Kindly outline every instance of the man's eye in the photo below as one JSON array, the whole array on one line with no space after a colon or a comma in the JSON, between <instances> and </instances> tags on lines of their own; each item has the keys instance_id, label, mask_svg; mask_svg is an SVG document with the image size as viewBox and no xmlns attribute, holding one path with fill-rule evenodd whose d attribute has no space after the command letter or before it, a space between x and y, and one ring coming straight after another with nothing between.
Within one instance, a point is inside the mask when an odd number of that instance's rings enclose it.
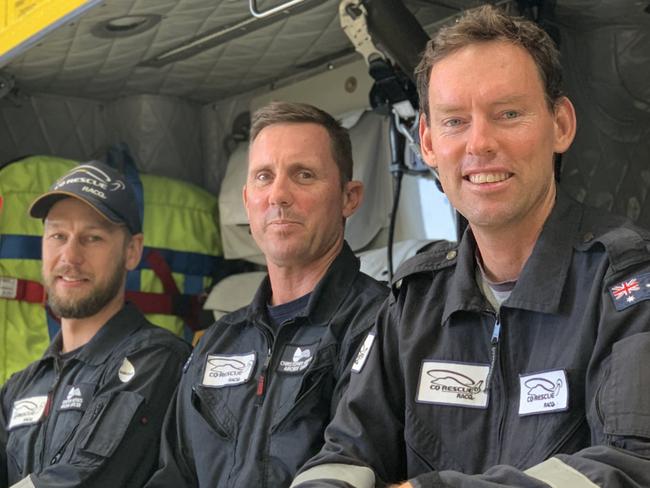
<instances>
[{"instance_id":1,"label":"man's eye","mask_svg":"<svg viewBox=\"0 0 650 488\"><path fill-rule=\"evenodd\" d=\"M446 127L456 127L460 126L462 122L461 119L457 118L451 118L453 119L448 119L443 122L443 125Z\"/></svg>"},{"instance_id":2,"label":"man's eye","mask_svg":"<svg viewBox=\"0 0 650 488\"><path fill-rule=\"evenodd\" d=\"M266 172L261 172L263 173L258 173L255 177L256 180L259 181L263 182L267 181L271 179L271 175L270 174Z\"/></svg>"},{"instance_id":3,"label":"man's eye","mask_svg":"<svg viewBox=\"0 0 650 488\"><path fill-rule=\"evenodd\" d=\"M313 178L313 173L309 171L303 170L298 172L298 176L299 178L304 180Z\"/></svg>"},{"instance_id":4,"label":"man's eye","mask_svg":"<svg viewBox=\"0 0 650 488\"><path fill-rule=\"evenodd\" d=\"M509 110L504 112L503 113L503 118L508 119L513 119L518 117L519 116L519 112L514 110Z\"/></svg>"},{"instance_id":5,"label":"man's eye","mask_svg":"<svg viewBox=\"0 0 650 488\"><path fill-rule=\"evenodd\" d=\"M98 235L89 235L91 236L87 236L86 239L89 242L98 242L102 240L102 237Z\"/></svg>"}]
</instances>

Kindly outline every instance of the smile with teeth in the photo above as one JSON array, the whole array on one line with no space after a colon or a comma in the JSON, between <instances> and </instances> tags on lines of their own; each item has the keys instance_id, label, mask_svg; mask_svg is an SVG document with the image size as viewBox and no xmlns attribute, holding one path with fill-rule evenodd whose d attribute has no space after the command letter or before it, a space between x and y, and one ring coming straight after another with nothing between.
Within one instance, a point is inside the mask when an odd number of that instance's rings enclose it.
<instances>
[{"instance_id":1,"label":"smile with teeth","mask_svg":"<svg viewBox=\"0 0 650 488\"><path fill-rule=\"evenodd\" d=\"M65 282L69 283L73 283L78 282L85 281L85 278L77 278L65 276L59 276L59 280L60 279Z\"/></svg>"},{"instance_id":2,"label":"smile with teeth","mask_svg":"<svg viewBox=\"0 0 650 488\"><path fill-rule=\"evenodd\" d=\"M468 175L467 178L471 183L476 184L494 183L503 181L511 177L513 173L503 172L497 173L477 173Z\"/></svg>"}]
</instances>

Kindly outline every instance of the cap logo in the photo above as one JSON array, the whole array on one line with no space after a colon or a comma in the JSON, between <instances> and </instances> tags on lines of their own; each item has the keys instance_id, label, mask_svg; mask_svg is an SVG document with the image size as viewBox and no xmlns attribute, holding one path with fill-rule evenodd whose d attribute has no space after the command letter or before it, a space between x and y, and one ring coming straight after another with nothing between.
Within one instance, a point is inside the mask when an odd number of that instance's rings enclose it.
<instances>
[{"instance_id":1,"label":"cap logo","mask_svg":"<svg viewBox=\"0 0 650 488\"><path fill-rule=\"evenodd\" d=\"M102 199L107 199L105 191L114 191L123 190L127 187L122 180L112 180L110 176L103 171L93 166L87 165L81 165L69 174L57 181L53 190L58 190L68 185L77 184L83 184L81 191L92 194Z\"/></svg>"}]
</instances>

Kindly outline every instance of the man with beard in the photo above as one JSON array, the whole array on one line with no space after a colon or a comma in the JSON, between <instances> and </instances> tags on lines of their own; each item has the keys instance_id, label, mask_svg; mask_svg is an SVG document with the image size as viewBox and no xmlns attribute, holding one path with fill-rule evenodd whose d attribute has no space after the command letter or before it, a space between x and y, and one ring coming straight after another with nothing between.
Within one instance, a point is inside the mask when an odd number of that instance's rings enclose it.
<instances>
[{"instance_id":1,"label":"man with beard","mask_svg":"<svg viewBox=\"0 0 650 488\"><path fill-rule=\"evenodd\" d=\"M276 102L257 111L252 120L247 179L242 193L253 237L264 253L269 272L250 305L228 315L212 326L197 346L180 383L177 397L165 421L159 471L146 487L287 487L297 470L324 443L323 434L348 383L351 364L368 328L373 324L376 311L388 289L359 270L359 261L344 240L344 222L360 205L363 183L352 180L352 158L349 134L330 115L310 105Z\"/></svg>"},{"instance_id":2,"label":"man with beard","mask_svg":"<svg viewBox=\"0 0 650 488\"><path fill-rule=\"evenodd\" d=\"M50 311L60 319L61 329L42 358L11 377L0 392L0 487L139 487L150 475L155 462L162 420L190 347L170 333L149 323L139 311L125 301L126 272L137 267L143 251L142 226L134 191L121 174L100 162L90 162L76 167L57 181L49 191L35 200L30 209L31 216L43 219L42 272Z\"/></svg>"}]
</instances>

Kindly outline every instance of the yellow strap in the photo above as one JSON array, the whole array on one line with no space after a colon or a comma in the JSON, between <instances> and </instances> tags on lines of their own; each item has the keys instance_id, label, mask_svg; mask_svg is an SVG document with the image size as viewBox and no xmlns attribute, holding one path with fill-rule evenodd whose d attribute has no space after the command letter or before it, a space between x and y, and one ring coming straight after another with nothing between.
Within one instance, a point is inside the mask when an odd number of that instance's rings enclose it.
<instances>
[{"instance_id":1,"label":"yellow strap","mask_svg":"<svg viewBox=\"0 0 650 488\"><path fill-rule=\"evenodd\" d=\"M524 471L526 475L537 479L547 484L552 488L600 488L580 472L556 458L551 458Z\"/></svg>"}]
</instances>

